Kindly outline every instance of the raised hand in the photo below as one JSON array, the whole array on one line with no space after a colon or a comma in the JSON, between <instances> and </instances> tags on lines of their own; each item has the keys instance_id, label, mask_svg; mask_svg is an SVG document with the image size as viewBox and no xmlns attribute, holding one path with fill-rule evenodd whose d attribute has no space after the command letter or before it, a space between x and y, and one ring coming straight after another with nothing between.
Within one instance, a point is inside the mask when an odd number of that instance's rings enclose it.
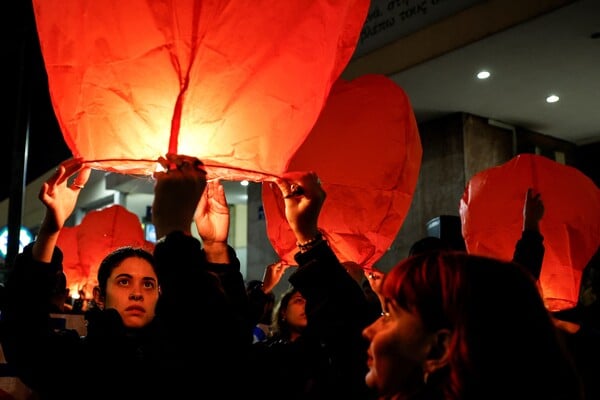
<instances>
[{"instance_id":1,"label":"raised hand","mask_svg":"<svg viewBox=\"0 0 600 400\"><path fill-rule=\"evenodd\" d=\"M161 157L158 161L166 170L154 173L155 182L154 193L154 199L152 209L152 217L159 239L172 231L181 231L191 236L191 226L198 203L206 187L206 173L203 168L202 162L196 158L183 155L167 154L166 158Z\"/></svg>"},{"instance_id":2,"label":"raised hand","mask_svg":"<svg viewBox=\"0 0 600 400\"><path fill-rule=\"evenodd\" d=\"M364 270L364 274L367 279L370 286L373 291L379 296L381 295L381 285L383 281L384 276L384 272L374 267L368 270Z\"/></svg>"},{"instance_id":3,"label":"raised hand","mask_svg":"<svg viewBox=\"0 0 600 400\"><path fill-rule=\"evenodd\" d=\"M81 159L69 159L60 164L56 171L42 186L39 192L38 197L47 209L44 220L40 229L48 233L55 233L60 231L63 227L65 222L72 213L74 209L81 190L87 182L91 171L89 167L84 167ZM74 177L70 185L68 182L71 177Z\"/></svg>"},{"instance_id":4,"label":"raised hand","mask_svg":"<svg viewBox=\"0 0 600 400\"><path fill-rule=\"evenodd\" d=\"M206 189L198 204L194 218L198 233L205 245L211 244L216 242L227 243L229 231L230 219L229 207L227 203L224 188L220 181L215 180L207 183Z\"/></svg>"},{"instance_id":5,"label":"raised hand","mask_svg":"<svg viewBox=\"0 0 600 400\"><path fill-rule=\"evenodd\" d=\"M56 171L42 186L37 196L46 208L46 212L32 250L33 259L44 262L50 262L58 239L58 236L66 221L72 213L74 209L81 190L88 181L91 171L89 167L84 167L81 159L69 159L60 164ZM72 178L71 184L68 182Z\"/></svg>"},{"instance_id":6,"label":"raised hand","mask_svg":"<svg viewBox=\"0 0 600 400\"><path fill-rule=\"evenodd\" d=\"M320 212L326 197L326 193L321 186L318 176L313 172L290 172L275 181L282 193L285 203L285 212L286 218L299 243L302 243L314 239L319 232L317 223Z\"/></svg>"},{"instance_id":7,"label":"raised hand","mask_svg":"<svg viewBox=\"0 0 600 400\"><path fill-rule=\"evenodd\" d=\"M264 272L262 289L264 293L268 293L272 291L275 286L279 283L285 272L289 268L294 266L286 263L282 261L278 261L267 266Z\"/></svg>"},{"instance_id":8,"label":"raised hand","mask_svg":"<svg viewBox=\"0 0 600 400\"><path fill-rule=\"evenodd\" d=\"M544 204L541 198L541 194L535 192L533 188L529 188L526 193L523 211L523 230L532 230L539 231L539 223L543 216L545 211Z\"/></svg>"}]
</instances>

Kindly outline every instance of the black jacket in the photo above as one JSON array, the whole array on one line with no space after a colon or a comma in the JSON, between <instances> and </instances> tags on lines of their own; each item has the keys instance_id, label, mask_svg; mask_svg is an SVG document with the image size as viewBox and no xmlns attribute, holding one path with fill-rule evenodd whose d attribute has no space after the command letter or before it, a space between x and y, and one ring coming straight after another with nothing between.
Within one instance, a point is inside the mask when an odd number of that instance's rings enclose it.
<instances>
[{"instance_id":1,"label":"black jacket","mask_svg":"<svg viewBox=\"0 0 600 400\"><path fill-rule=\"evenodd\" d=\"M367 342L362 337L362 330L368 325L369 317L366 299L361 288L343 268L325 241L305 253L298 253L295 258L299 266L289 279L290 283L297 288L306 300L307 327L301 336L293 342L274 340L253 344L254 356L251 370L256 398L267 399L368 399L368 390L364 381L367 370L366 358Z\"/></svg>"}]
</instances>

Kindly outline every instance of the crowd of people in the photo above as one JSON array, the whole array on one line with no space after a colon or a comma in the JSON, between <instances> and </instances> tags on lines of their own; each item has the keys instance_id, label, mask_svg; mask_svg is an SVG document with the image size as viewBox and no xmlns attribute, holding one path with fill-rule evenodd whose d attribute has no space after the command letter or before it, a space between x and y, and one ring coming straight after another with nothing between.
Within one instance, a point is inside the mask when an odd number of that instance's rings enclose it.
<instances>
[{"instance_id":1,"label":"crowd of people","mask_svg":"<svg viewBox=\"0 0 600 400\"><path fill-rule=\"evenodd\" d=\"M156 172L152 216L158 239L153 254L135 247L123 247L107 255L99 266L93 306L86 313L87 335L51 326L50 315L55 309L57 289L65 289L61 250L56 246L58 236L72 212L91 171L78 158L65 161L41 188L39 198L47 210L37 238L18 255L7 281L0 339L11 370L41 399L99 398L199 398L326 399L408 399L455 400L516 398L520 399L587 400L595 397L594 371L583 366L580 337L597 339L597 324L580 320L568 331L545 307L537 285L544 254L543 237L538 225L545 211L541 195L530 190L525 194L523 231L511 262L467 254L429 238L414 244L409 255L386 273L375 269L363 271L350 263L341 263L319 230L318 220L326 195L315 172L291 172L275 179L284 199L286 219L297 240L296 266L278 262L267 266L262 280L245 283L234 249L228 245L229 210L222 185L217 180L208 182L201 160L181 155L169 155L159 160L164 170ZM276 299L273 290L289 267L294 269L288 279L289 289ZM192 225L202 240L191 235Z\"/></svg>"}]
</instances>

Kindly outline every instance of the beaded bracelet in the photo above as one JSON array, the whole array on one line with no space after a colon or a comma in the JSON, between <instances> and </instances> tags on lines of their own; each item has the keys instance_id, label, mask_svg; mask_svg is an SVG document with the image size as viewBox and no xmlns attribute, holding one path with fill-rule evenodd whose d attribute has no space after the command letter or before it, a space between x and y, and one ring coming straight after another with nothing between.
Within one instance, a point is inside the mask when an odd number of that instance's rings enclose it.
<instances>
[{"instance_id":1,"label":"beaded bracelet","mask_svg":"<svg viewBox=\"0 0 600 400\"><path fill-rule=\"evenodd\" d=\"M306 241L301 243L299 242L296 243L297 247L299 248L301 252L305 252L312 248L323 240L323 236L321 232L319 230L316 235L312 238Z\"/></svg>"}]
</instances>

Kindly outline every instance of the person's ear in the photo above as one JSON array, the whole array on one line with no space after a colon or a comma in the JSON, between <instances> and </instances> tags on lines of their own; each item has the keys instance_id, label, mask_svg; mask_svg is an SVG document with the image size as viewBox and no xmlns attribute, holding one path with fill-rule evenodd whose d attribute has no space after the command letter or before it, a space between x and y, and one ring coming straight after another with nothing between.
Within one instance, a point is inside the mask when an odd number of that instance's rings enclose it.
<instances>
[{"instance_id":1,"label":"person's ear","mask_svg":"<svg viewBox=\"0 0 600 400\"><path fill-rule=\"evenodd\" d=\"M428 376L449 363L450 353L449 355L452 332L448 329L440 329L433 334L431 340L430 347L423 365L423 370L425 375L424 379L426 382Z\"/></svg>"},{"instance_id":2,"label":"person's ear","mask_svg":"<svg viewBox=\"0 0 600 400\"><path fill-rule=\"evenodd\" d=\"M102 296L100 288L97 286L96 285L93 289L93 298L96 304L102 305L103 307L104 303L104 296Z\"/></svg>"}]
</instances>

